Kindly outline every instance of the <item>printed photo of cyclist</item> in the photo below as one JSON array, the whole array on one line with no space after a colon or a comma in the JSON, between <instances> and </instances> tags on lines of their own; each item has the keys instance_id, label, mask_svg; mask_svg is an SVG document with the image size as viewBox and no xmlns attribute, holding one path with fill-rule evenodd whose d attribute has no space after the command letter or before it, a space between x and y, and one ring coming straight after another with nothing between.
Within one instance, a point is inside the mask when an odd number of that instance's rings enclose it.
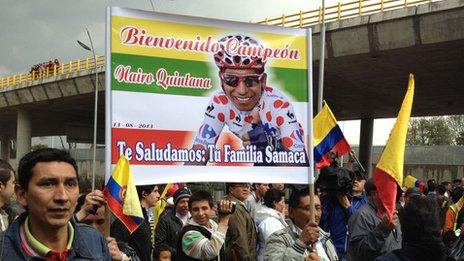
<instances>
[{"instance_id":1,"label":"printed photo of cyclist","mask_svg":"<svg viewBox=\"0 0 464 261\"><path fill-rule=\"evenodd\" d=\"M244 46L251 46L262 47L260 43L251 37L242 35L230 35L219 39L220 50L214 54L214 61L219 70L218 75L221 81L221 87L213 96L206 108L203 122L193 142L193 149L207 149L209 145L215 145L225 125L227 125L230 131L242 141L243 147L254 145L256 149L263 152L270 146L273 151L305 152L304 134L303 129L296 118L293 107L288 98L279 91L277 86L267 86L267 75L265 71L265 62L260 56L229 54L225 45L232 43ZM264 162L253 165L275 165Z\"/></svg>"}]
</instances>

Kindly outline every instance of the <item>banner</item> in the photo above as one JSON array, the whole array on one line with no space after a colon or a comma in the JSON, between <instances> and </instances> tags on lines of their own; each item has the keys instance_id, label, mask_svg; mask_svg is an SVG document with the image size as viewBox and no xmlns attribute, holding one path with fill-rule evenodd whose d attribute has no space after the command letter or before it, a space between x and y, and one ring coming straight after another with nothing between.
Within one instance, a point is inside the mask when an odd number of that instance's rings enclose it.
<instances>
[{"instance_id":1,"label":"banner","mask_svg":"<svg viewBox=\"0 0 464 261\"><path fill-rule=\"evenodd\" d=\"M120 8L110 8L107 24L108 56L106 85L107 95L107 162L114 165L122 153L129 159L136 184L149 184L177 182L265 182L308 183L309 152L307 148L308 120L312 118L308 110L310 97L308 91L311 63L309 48L311 29L295 29L164 14Z\"/></svg>"}]
</instances>

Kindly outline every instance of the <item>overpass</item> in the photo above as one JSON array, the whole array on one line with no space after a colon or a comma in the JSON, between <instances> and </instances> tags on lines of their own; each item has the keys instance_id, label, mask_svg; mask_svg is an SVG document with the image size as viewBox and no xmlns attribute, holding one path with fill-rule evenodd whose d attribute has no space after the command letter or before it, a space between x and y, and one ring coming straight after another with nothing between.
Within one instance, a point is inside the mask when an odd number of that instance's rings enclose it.
<instances>
[{"instance_id":1,"label":"overpass","mask_svg":"<svg viewBox=\"0 0 464 261\"><path fill-rule=\"evenodd\" d=\"M464 66L464 2L457 0L450 0L435 2L425 1L412 2L410 7L406 1L400 1L405 7L388 11L387 0L376 3L371 0L358 2L358 14L344 16L344 11L354 9L348 6L344 9L338 4L336 11L326 10L326 16L337 14L327 25L324 91L324 96L339 120L362 119L360 147L369 149L360 151L360 157L365 166L370 166L373 118L396 117L406 89L408 72L413 72L416 77L416 93L412 116L464 114L464 104L461 99L464 95L464 74L460 72ZM30 136L67 135L69 140L80 141L91 141L93 118L93 97L95 68L99 73L99 140L103 140L104 120L104 57L100 57L95 61L89 59L70 62L37 75L21 74L0 79L0 132L2 147L2 158L9 158L7 147L11 140L16 140L18 155L22 155L30 147ZM314 93L317 94L320 24L311 24L309 12L300 12L298 20L291 15L274 20L275 25L279 24L285 26L312 26L314 34ZM267 19L262 23L272 24L273 19ZM382 9L375 12L373 6Z\"/></svg>"}]
</instances>

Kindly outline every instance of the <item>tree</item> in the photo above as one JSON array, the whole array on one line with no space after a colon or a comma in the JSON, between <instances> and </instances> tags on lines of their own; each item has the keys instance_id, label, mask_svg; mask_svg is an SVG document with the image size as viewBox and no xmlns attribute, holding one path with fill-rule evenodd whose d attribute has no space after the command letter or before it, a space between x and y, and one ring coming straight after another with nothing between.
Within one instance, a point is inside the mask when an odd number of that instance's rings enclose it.
<instances>
[{"instance_id":1,"label":"tree","mask_svg":"<svg viewBox=\"0 0 464 261\"><path fill-rule=\"evenodd\" d=\"M458 145L464 146L464 115L454 115L449 117L448 119L450 127L455 135L455 144Z\"/></svg>"},{"instance_id":2,"label":"tree","mask_svg":"<svg viewBox=\"0 0 464 261\"><path fill-rule=\"evenodd\" d=\"M408 131L407 144L410 145L449 145L453 144L455 136L446 117L433 116L435 117L428 117L411 119L410 124Z\"/></svg>"}]
</instances>

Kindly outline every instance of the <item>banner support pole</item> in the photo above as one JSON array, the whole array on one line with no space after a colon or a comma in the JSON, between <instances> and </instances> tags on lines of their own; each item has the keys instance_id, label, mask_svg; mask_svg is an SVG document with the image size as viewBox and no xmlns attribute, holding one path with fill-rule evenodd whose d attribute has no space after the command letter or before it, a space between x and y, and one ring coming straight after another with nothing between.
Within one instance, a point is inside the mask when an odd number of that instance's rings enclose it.
<instances>
[{"instance_id":1,"label":"banner support pole","mask_svg":"<svg viewBox=\"0 0 464 261\"><path fill-rule=\"evenodd\" d=\"M310 222L315 222L315 208L314 197L315 193L314 182L314 163L313 140L313 90L313 85L312 50L312 32L311 28L306 28L307 50L307 76L308 82L307 86L308 98L308 110L307 117L308 131L307 140L308 166L308 182L310 201Z\"/></svg>"}]
</instances>

